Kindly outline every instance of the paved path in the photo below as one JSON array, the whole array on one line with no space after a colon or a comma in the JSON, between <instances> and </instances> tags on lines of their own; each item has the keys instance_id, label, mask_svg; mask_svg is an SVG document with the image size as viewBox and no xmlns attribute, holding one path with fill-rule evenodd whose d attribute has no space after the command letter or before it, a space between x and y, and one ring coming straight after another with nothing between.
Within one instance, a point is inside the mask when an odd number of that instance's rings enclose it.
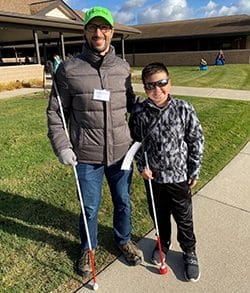
<instances>
[{"instance_id":1,"label":"paved path","mask_svg":"<svg viewBox=\"0 0 250 293\"><path fill-rule=\"evenodd\" d=\"M201 277L199 283L187 283L183 277L183 269L182 254L176 239L176 228L173 224L173 249L169 252L168 261L169 273L161 276L157 267L150 262L151 252L155 244L154 230L138 243L143 250L145 259L142 265L134 267L127 266L122 256L118 259L97 276L97 282L99 286L98 293L221 293L248 293L250 289L250 257L249 253L250 237L250 182L249 178L250 162L250 141L233 160L212 180L193 197L194 209L194 220L197 239L197 248L201 269ZM87 284L76 292L81 293L91 292L91 284Z\"/></svg>"},{"instance_id":2,"label":"paved path","mask_svg":"<svg viewBox=\"0 0 250 293\"><path fill-rule=\"evenodd\" d=\"M243 100L250 101L250 91L243 90L239 90L208 88L184 87L180 86L172 86L171 90L171 94L175 95L188 96L207 97L211 98L232 99ZM134 84L133 87L136 92L144 92L142 84Z\"/></svg>"},{"instance_id":3,"label":"paved path","mask_svg":"<svg viewBox=\"0 0 250 293\"><path fill-rule=\"evenodd\" d=\"M199 88L191 87L173 86L170 92L174 95L190 96L207 97L211 98L232 99L250 101L250 91L242 90L217 89L213 88ZM32 94L32 93L37 92L44 91L44 89L42 88L21 88L23 89L19 89L10 91L6 91L0 92L0 99L7 98L16 97L16 96ZM143 87L141 84L133 84L133 87L136 92L144 92ZM46 91L47 90L49 90L50 86L48 83Z\"/></svg>"},{"instance_id":4,"label":"paved path","mask_svg":"<svg viewBox=\"0 0 250 293\"><path fill-rule=\"evenodd\" d=\"M27 95L32 94L36 92L44 91L43 90L43 88L20 88L22 89L17 89L9 91L4 91L0 92L0 99L8 99L14 97Z\"/></svg>"}]
</instances>

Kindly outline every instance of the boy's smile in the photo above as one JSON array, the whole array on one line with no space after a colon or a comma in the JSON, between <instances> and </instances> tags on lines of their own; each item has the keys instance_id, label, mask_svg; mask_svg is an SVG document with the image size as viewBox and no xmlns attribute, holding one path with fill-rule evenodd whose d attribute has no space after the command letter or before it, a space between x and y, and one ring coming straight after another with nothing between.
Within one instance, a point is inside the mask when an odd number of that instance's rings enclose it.
<instances>
[{"instance_id":1,"label":"boy's smile","mask_svg":"<svg viewBox=\"0 0 250 293\"><path fill-rule=\"evenodd\" d=\"M144 86L145 91L149 98L156 106L161 107L165 106L166 105L168 100L168 96L170 92L171 86L171 81L168 77L165 72L161 71L153 74L149 76L145 79Z\"/></svg>"}]
</instances>

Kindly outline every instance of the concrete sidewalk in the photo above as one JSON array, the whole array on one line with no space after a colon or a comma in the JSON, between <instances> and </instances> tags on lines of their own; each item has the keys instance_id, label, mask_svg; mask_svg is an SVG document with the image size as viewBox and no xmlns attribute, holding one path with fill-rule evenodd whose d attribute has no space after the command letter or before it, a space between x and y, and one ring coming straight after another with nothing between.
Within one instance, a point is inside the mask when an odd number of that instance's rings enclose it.
<instances>
[{"instance_id":1,"label":"concrete sidewalk","mask_svg":"<svg viewBox=\"0 0 250 293\"><path fill-rule=\"evenodd\" d=\"M206 97L213 98L230 99L250 101L250 91L242 90L217 89L213 88L201 88L191 87L173 86L171 90L171 94L174 95L189 96ZM4 91L0 92L0 99L5 99L25 95L31 94L37 92L46 91L50 91L51 83L48 82L46 88L46 89L40 87L34 88L23 88L10 91ZM142 84L133 84L133 87L136 92L144 92Z\"/></svg>"},{"instance_id":2,"label":"concrete sidewalk","mask_svg":"<svg viewBox=\"0 0 250 293\"><path fill-rule=\"evenodd\" d=\"M174 97L175 95L188 96L204 97L215 98L228 99L241 100L250 101L250 91L243 90L239 90L208 88L187 87L179 86L172 86L171 91L171 93ZM143 85L141 84L133 84L133 87L136 92L144 92Z\"/></svg>"},{"instance_id":3,"label":"concrete sidewalk","mask_svg":"<svg viewBox=\"0 0 250 293\"><path fill-rule=\"evenodd\" d=\"M201 277L198 283L187 283L183 277L183 269L182 254L176 239L176 227L173 223L173 246L166 260L170 271L167 275L160 275L157 267L150 262L151 253L155 243L154 230L138 243L144 253L144 264L134 267L127 266L122 256L118 259L97 276L97 282L99 286L98 292L103 293L150 293L154 292L161 293L204 293L247 293L250 289L250 257L249 253L250 237L250 182L249 178L250 162L250 141L233 160L212 180L193 197L194 209L194 220L197 239L197 251L199 258L201 270ZM92 292L91 282L76 292L80 293Z\"/></svg>"},{"instance_id":4,"label":"concrete sidewalk","mask_svg":"<svg viewBox=\"0 0 250 293\"><path fill-rule=\"evenodd\" d=\"M37 92L41 92L47 90L51 90L49 89L45 89L41 87L34 87L30 88L24 88L16 89L8 91L4 91L0 92L0 99L7 99L15 97L28 95L33 94Z\"/></svg>"}]
</instances>

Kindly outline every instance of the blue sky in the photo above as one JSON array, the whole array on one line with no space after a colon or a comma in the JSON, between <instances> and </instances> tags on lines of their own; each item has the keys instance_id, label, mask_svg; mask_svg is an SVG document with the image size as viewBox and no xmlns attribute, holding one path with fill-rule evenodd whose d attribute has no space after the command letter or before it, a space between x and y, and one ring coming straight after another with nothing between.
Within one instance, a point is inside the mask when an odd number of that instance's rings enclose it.
<instances>
[{"instance_id":1,"label":"blue sky","mask_svg":"<svg viewBox=\"0 0 250 293\"><path fill-rule=\"evenodd\" d=\"M71 8L85 11L87 9L93 6L105 6L111 10L116 22L127 25L132 25L150 23L179 20L220 16L243 14L247 14L250 15L250 0L157 0L126 0L122 1L114 0L71 0L64 0Z\"/></svg>"}]
</instances>

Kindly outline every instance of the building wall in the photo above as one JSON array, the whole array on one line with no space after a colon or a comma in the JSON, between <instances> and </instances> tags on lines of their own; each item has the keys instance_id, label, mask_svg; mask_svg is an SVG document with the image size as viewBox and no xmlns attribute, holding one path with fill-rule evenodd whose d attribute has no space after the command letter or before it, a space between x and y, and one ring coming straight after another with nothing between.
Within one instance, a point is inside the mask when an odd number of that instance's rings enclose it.
<instances>
[{"instance_id":1,"label":"building wall","mask_svg":"<svg viewBox=\"0 0 250 293\"><path fill-rule=\"evenodd\" d=\"M205 58L210 66L215 63L215 59L218 51L189 51L187 52L175 52L157 53L135 54L126 54L125 58L131 66L144 66L151 62L162 62L167 65L199 65L200 59ZM250 64L250 49L245 49L243 50L225 50L224 52L226 63L231 64Z\"/></svg>"},{"instance_id":2,"label":"building wall","mask_svg":"<svg viewBox=\"0 0 250 293\"><path fill-rule=\"evenodd\" d=\"M249 49L250 49L250 36L247 36L246 41L246 48Z\"/></svg>"},{"instance_id":3,"label":"building wall","mask_svg":"<svg viewBox=\"0 0 250 293\"><path fill-rule=\"evenodd\" d=\"M39 64L32 64L28 65L8 66L1 66L0 69L0 83L6 83L14 81L27 82L31 80L35 80L43 82L44 74L44 66Z\"/></svg>"}]
</instances>

